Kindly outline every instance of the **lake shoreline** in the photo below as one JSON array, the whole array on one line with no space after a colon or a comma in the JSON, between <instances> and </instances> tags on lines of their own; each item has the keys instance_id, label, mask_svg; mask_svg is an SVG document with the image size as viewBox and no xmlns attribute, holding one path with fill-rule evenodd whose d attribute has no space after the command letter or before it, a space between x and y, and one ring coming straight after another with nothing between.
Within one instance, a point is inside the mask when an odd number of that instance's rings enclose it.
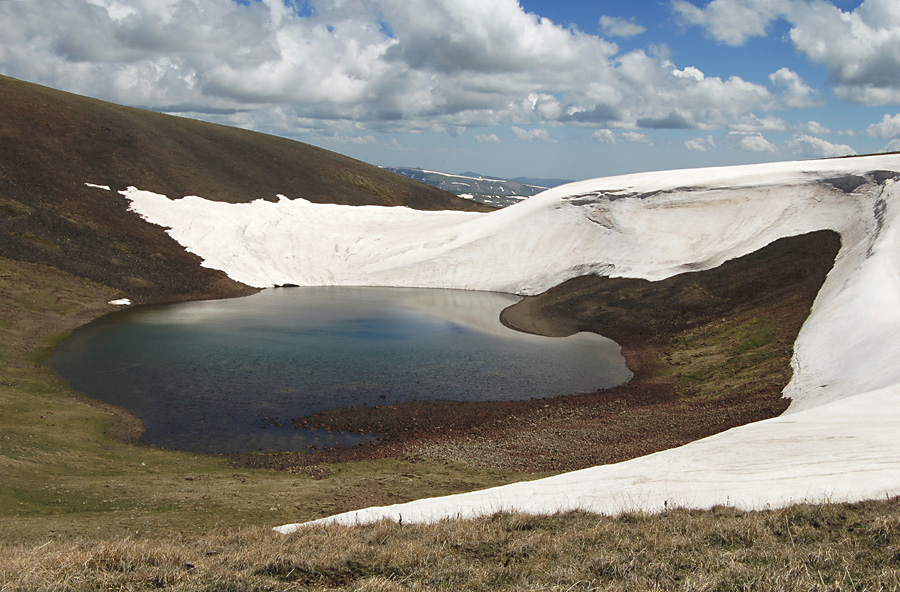
<instances>
[{"instance_id":1,"label":"lake shoreline","mask_svg":"<svg viewBox=\"0 0 900 592\"><path fill-rule=\"evenodd\" d=\"M737 426L780 415L790 402L780 396L783 385L768 385L745 395L719 400L686 402L679 397L672 380L658 377L660 347L647 343L621 349L629 369L634 373L631 380L617 387L588 393L518 401L463 402L457 401L414 401L383 407L344 407L295 420L296 427L379 434L380 439L348 448L313 449L303 453L245 454L235 456L236 466L305 472L311 467L384 458L428 459L462 463L477 468L533 473L565 472L634 458L690 442ZM584 436L592 433L596 446L586 445Z\"/></svg>"},{"instance_id":2,"label":"lake shoreline","mask_svg":"<svg viewBox=\"0 0 900 592\"><path fill-rule=\"evenodd\" d=\"M676 446L738 426L780 415L790 403L780 395L790 376L791 347L840 245L836 233L820 232L775 242L779 244L709 271L687 274L689 280L709 277L729 285L737 299L691 306L691 314L665 309L671 287L666 283L584 276L569 281L538 296L528 297L502 312L501 320L506 326L527 332L559 336L587 330L609 337L621 345L628 368L635 374L629 382L608 390L543 399L470 403L447 401L411 402L390 406L341 408L294 420L296 426L381 435L381 439L349 448L311 449L304 453L231 454L233 466L299 472L343 462L389 458L437 460L484 469L536 473L555 473L625 460ZM737 377L726 396L711 397L691 395L679 381L680 356L692 348L670 345L699 326L713 326L725 320L739 326L746 317L774 316L788 328L777 338L781 345L780 371L774 375ZM663 294L655 300L644 293L634 299L647 305L636 318L629 310L600 311L609 301L609 292L634 292L634 285ZM120 410L107 435L118 440L138 444L140 418ZM201 297L182 296L181 301L234 296L231 286L218 294L212 285ZM753 286L760 274L767 276L763 288ZM777 274L747 270L779 269ZM113 310L107 306L95 316Z\"/></svg>"},{"instance_id":3,"label":"lake shoreline","mask_svg":"<svg viewBox=\"0 0 900 592\"><path fill-rule=\"evenodd\" d=\"M508 326L526 332L559 336L588 330L617 341L634 377L623 385L596 392L533 400L466 403L448 401L414 402L378 407L338 408L295 420L298 427L381 434L381 439L351 448L314 450L298 454L249 454L235 456L235 465L302 472L311 467L350 461L392 457L460 463L474 468L539 473L561 472L622 461L681 445L738 426L780 415L790 404L781 394L792 374L790 363L796 337L841 245L836 233L824 231L777 241L759 251L705 272L686 273L660 282L592 276L574 278L538 296L527 297L502 312L501 321Z\"/></svg>"},{"instance_id":4,"label":"lake shoreline","mask_svg":"<svg viewBox=\"0 0 900 592\"><path fill-rule=\"evenodd\" d=\"M352 406L374 407L414 400L496 401L543 398L612 387L631 378L616 342L588 333L564 339L541 337L510 329L499 324L500 311L519 299L515 295L457 290L328 286L265 290L245 298L129 308L110 314L79 329L63 340L45 363L74 389L102 401L123 407L144 418L143 443L161 448L215 454L304 451L316 447L352 447L373 436L321 429L299 430L291 427L291 419L328 409Z\"/></svg>"}]
</instances>

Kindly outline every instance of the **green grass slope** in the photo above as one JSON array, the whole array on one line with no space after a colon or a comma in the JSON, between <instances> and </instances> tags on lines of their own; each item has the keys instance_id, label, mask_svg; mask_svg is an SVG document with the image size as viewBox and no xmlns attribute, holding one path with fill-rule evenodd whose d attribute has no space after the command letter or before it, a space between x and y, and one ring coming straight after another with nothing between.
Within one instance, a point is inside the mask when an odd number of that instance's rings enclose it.
<instances>
[{"instance_id":1,"label":"green grass slope","mask_svg":"<svg viewBox=\"0 0 900 592\"><path fill-rule=\"evenodd\" d=\"M471 202L337 154L280 138L113 105L0 76L0 257L0 538L6 541L45 540L62 536L160 536L166 533L203 532L217 525L273 525L303 517L316 517L369 504L389 503L505 483L515 477L430 464L388 460L345 464L326 480L314 470L295 474L234 468L228 458L158 450L130 443L141 433L140 419L72 392L41 363L55 345L72 329L115 308L106 302L123 295L142 303L242 295L250 289L200 265L199 261L158 228L126 210L126 200L114 192L131 184L172 196L191 194L227 201L273 198L278 193L326 203L401 205L426 209L472 208ZM85 187L85 182L108 185L115 191Z\"/></svg>"},{"instance_id":2,"label":"green grass slope","mask_svg":"<svg viewBox=\"0 0 900 592\"><path fill-rule=\"evenodd\" d=\"M128 212L120 195L83 186L86 181L121 189L131 184L172 196L191 194L227 201L284 195L334 203L404 205L426 209L471 208L474 204L326 151L268 136L112 105L0 77L0 378L0 590L440 590L772 590L898 589L900 580L900 526L896 500L746 513L721 508L708 512L672 511L663 515L607 518L583 514L543 517L498 515L475 521L449 521L427 526L386 524L306 530L285 538L266 527L355 509L481 488L534 476L516 468L486 467L439 454L377 456L346 462L301 463L279 472L236 465L231 458L161 450L129 443L142 429L137 418L73 393L41 363L57 342L74 328L114 308L106 301L125 294L142 303L240 295L248 289L206 268L160 230ZM725 268L650 288L640 282L622 285L581 277L515 309L548 333L578 327L635 334L646 347L650 377L700 405L717 403L708 391L745 391L759 379L743 367L764 368L766 385L784 380L793 335L781 330L804 319L815 286L804 280L797 292L751 302L741 295L748 285L766 296L767 267L787 256L800 266L817 260L820 277L832 260L837 237L819 234L786 251L783 243ZM548 444L570 434L574 415L558 418L544 407L523 421L548 426ZM618 289L629 289L643 308L616 301ZM522 434L522 419L510 418L505 435ZM461 449L485 456L493 451L464 441ZM628 400L625 407L637 406L636 423L647 417L639 400ZM701 291L706 297L703 315L694 308ZM598 423L580 423L596 433Z\"/></svg>"}]
</instances>

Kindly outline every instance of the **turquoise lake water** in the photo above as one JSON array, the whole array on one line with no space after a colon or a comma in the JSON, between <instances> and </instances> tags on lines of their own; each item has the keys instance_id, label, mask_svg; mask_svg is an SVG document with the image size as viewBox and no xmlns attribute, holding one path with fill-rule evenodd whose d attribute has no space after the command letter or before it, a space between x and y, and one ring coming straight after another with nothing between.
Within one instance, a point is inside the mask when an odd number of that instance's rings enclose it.
<instances>
[{"instance_id":1,"label":"turquoise lake water","mask_svg":"<svg viewBox=\"0 0 900 592\"><path fill-rule=\"evenodd\" d=\"M334 407L385 405L410 400L517 400L593 391L621 383L631 377L614 341L587 333L561 339L528 335L505 328L499 322L499 312L519 299L512 295L469 291L387 288L316 287L270 289L245 298L135 308L110 314L72 333L46 363L75 390L132 411L143 419L146 430L141 441L155 446L211 453L280 450L304 450L309 446L352 445L374 436L292 428L290 420Z\"/></svg>"}]
</instances>

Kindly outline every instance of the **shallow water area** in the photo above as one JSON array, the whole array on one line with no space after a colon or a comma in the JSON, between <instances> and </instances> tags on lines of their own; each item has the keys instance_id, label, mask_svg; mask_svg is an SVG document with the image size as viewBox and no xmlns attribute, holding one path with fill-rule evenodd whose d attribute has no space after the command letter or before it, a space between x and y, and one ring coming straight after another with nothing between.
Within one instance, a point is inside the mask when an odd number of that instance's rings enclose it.
<instances>
[{"instance_id":1,"label":"shallow water area","mask_svg":"<svg viewBox=\"0 0 900 592\"><path fill-rule=\"evenodd\" d=\"M270 289L245 298L135 308L110 314L72 333L46 363L75 390L132 411L144 420L143 442L157 446L203 452L299 451L314 447L354 445L375 436L293 428L290 420L336 407L388 405L410 400L519 400L591 391L622 383L631 376L614 341L589 333L560 339L535 336L508 329L499 322L500 311L518 300L514 295L467 291L395 288L315 287Z\"/></svg>"}]
</instances>

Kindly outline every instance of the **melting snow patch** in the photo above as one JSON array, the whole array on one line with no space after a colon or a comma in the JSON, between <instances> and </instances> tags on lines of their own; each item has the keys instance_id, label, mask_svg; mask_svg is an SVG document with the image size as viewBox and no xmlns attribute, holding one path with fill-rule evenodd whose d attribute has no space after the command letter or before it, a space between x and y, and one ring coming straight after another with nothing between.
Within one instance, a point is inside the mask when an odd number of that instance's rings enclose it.
<instances>
[{"instance_id":1,"label":"melting snow patch","mask_svg":"<svg viewBox=\"0 0 900 592\"><path fill-rule=\"evenodd\" d=\"M102 189L107 191L111 191L110 187L106 185L101 185L90 183L84 183L85 186L93 188Z\"/></svg>"},{"instance_id":2,"label":"melting snow patch","mask_svg":"<svg viewBox=\"0 0 900 592\"><path fill-rule=\"evenodd\" d=\"M507 208L488 213L422 212L404 208L360 207L314 204L301 199L231 205L191 196L176 200L131 188L125 192L133 210L149 221L169 228L169 234L211 267L249 285L368 285L461 288L528 294L541 292L572 277L590 273L657 280L688 271L708 269L760 249L778 239L830 228L841 235L842 247L794 347L793 378L783 393L793 401L784 416L734 429L691 444L626 462L473 493L348 513L327 520L352 524L385 518L424 521L489 514L500 509L545 513L578 508L605 513L728 504L744 508L761 508L805 501L856 500L900 493L900 154L648 173L584 181L554 188Z\"/></svg>"},{"instance_id":3,"label":"melting snow patch","mask_svg":"<svg viewBox=\"0 0 900 592\"><path fill-rule=\"evenodd\" d=\"M120 298L122 299L117 299L109 301L108 304L116 306L129 306L133 303L130 299L126 298Z\"/></svg>"}]
</instances>

